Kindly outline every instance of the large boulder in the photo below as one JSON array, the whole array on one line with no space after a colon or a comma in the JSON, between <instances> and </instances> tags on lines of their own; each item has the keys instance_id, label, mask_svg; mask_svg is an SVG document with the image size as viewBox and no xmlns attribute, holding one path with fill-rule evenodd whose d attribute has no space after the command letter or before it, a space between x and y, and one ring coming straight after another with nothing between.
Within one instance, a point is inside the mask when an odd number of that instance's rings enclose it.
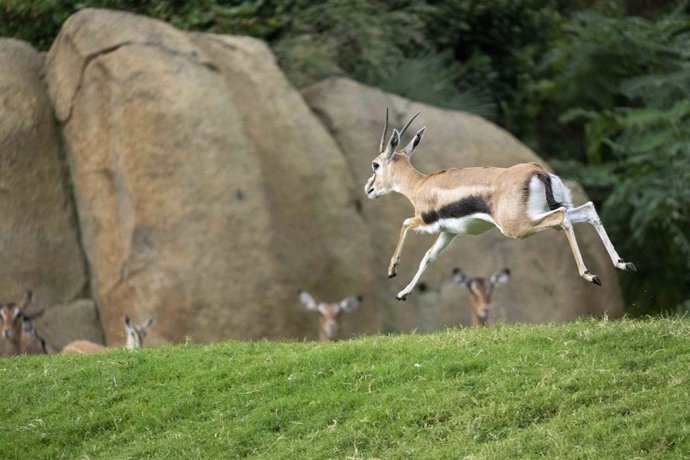
<instances>
[{"instance_id":1,"label":"large boulder","mask_svg":"<svg viewBox=\"0 0 690 460\"><path fill-rule=\"evenodd\" d=\"M34 290L36 307L50 310L84 295L88 295L88 283L84 258L78 243L75 211L72 205L67 172L61 157L60 142L46 88L41 79L43 59L29 44L14 39L0 39L0 216L0 252L3 262L0 266L0 302L17 301L26 289ZM99 333L100 325L97 317L77 319L81 326L72 328L72 333L93 336ZM55 325L45 322L39 327L43 332L55 329Z\"/></svg>"},{"instance_id":2,"label":"large boulder","mask_svg":"<svg viewBox=\"0 0 690 460\"><path fill-rule=\"evenodd\" d=\"M53 306L45 310L43 314L34 321L37 329L48 345L49 352L58 352L67 344L75 340L86 340L100 344L104 343L104 336L97 308L92 299L83 298ZM124 340L124 325L121 332ZM100 327L93 327L94 323Z\"/></svg>"},{"instance_id":3,"label":"large boulder","mask_svg":"<svg viewBox=\"0 0 690 460\"><path fill-rule=\"evenodd\" d=\"M83 245L91 272L93 296L98 303L108 344L122 344L122 314L127 313L137 320L153 316L157 319L147 343L240 339L316 336L316 320L297 303L297 289L304 288L323 298L340 298L356 292L373 298L371 234L357 211L359 188L335 142L283 75L266 45L254 39L182 32L160 21L121 12L87 9L68 18L47 57L47 80L58 120L62 126L78 210ZM366 303L346 331L377 331L378 318L374 303Z\"/></svg>"},{"instance_id":4,"label":"large boulder","mask_svg":"<svg viewBox=\"0 0 690 460\"><path fill-rule=\"evenodd\" d=\"M371 162L376 155L386 107L390 108L392 126L400 128L412 114L420 110L421 116L409 130L413 132L423 125L428 127L423 143L415 153L413 162L423 173L453 167L482 166L506 167L520 162L537 162L549 167L539 157L508 133L482 118L466 113L435 108L386 93L343 78L332 78L303 90L303 96L337 141L357 182L363 217L372 238L376 284L380 287L377 305L383 309L384 330L418 329L424 331L470 322L469 296L465 289L453 284L450 272L457 265L470 275L485 276L505 267L512 269L511 281L494 292L494 307L490 321L525 322L565 321L588 315L621 316L623 312L621 295L616 272L594 230L588 225L577 225L578 241L588 268L603 279L603 287L595 286L580 279L569 245L563 233L549 230L520 241L505 238L496 230L477 236L460 236L424 274L423 279L428 288L409 297L406 304L390 300L413 276L424 253L433 243L435 236L409 234L403 253L397 277L387 281L386 270L404 219L413 215L413 209L404 196L394 194L372 201L366 199L362 188L371 174ZM572 184L577 205L588 199L577 184Z\"/></svg>"}]
</instances>

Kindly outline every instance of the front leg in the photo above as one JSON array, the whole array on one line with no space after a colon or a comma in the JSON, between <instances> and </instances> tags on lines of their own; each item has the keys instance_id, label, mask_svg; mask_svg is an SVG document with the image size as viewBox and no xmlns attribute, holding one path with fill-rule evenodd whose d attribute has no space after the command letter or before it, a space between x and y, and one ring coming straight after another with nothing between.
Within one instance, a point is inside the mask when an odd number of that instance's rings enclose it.
<instances>
[{"instance_id":1,"label":"front leg","mask_svg":"<svg viewBox=\"0 0 690 460\"><path fill-rule=\"evenodd\" d=\"M395 249L388 268L388 277L391 278L396 276L396 269L399 263L400 256L404 243L407 233L409 229L418 227L424 224L423 220L419 217L413 217L411 218L405 219L402 226L398 242Z\"/></svg>"},{"instance_id":2,"label":"front leg","mask_svg":"<svg viewBox=\"0 0 690 460\"><path fill-rule=\"evenodd\" d=\"M456 234L442 232L432 246L426 253L420 264L419 268L412 281L401 291L397 294L396 299L404 301L406 298L414 289L422 274L426 269L450 243L455 238Z\"/></svg>"}]
</instances>

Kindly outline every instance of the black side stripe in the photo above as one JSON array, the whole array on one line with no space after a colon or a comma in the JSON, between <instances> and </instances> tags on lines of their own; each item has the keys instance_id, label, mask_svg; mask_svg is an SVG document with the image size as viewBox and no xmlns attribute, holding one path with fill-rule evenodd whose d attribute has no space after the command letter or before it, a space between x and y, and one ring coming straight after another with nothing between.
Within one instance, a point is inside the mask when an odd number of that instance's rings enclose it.
<instances>
[{"instance_id":1,"label":"black side stripe","mask_svg":"<svg viewBox=\"0 0 690 460\"><path fill-rule=\"evenodd\" d=\"M551 181L551 177L547 174L542 173L538 173L537 176L543 183L545 187L545 192L546 196L547 204L550 210L554 210L564 206L563 204L555 200L553 193Z\"/></svg>"},{"instance_id":2,"label":"black side stripe","mask_svg":"<svg viewBox=\"0 0 690 460\"><path fill-rule=\"evenodd\" d=\"M483 213L490 214L490 209L486 201L482 198L478 196L471 196L444 206L438 210L434 210L422 213L422 218L425 224L430 224L439 220L439 219L458 218L477 213Z\"/></svg>"}]
</instances>

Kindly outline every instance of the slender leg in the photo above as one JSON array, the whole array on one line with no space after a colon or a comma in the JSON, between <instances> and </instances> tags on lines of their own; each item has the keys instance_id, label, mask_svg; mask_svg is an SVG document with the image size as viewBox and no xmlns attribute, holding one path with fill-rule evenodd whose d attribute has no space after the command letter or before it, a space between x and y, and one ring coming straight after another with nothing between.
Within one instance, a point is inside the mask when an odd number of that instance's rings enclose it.
<instances>
[{"instance_id":1,"label":"slender leg","mask_svg":"<svg viewBox=\"0 0 690 460\"><path fill-rule=\"evenodd\" d=\"M391 278L396 276L396 269L399 263L400 256L408 230L419 226L423 224L423 220L418 217L412 217L414 218L409 218L404 221L401 230L399 239L390 262L388 269L388 277Z\"/></svg>"},{"instance_id":2,"label":"slender leg","mask_svg":"<svg viewBox=\"0 0 690 460\"><path fill-rule=\"evenodd\" d=\"M572 224L568 216L568 211L564 208L559 208L542 215L535 221L534 231L540 231L546 228L554 227L558 226L563 230L567 238L577 265L578 271L581 277L588 281L601 286L601 280L598 276L589 272L584 263L573 229Z\"/></svg>"},{"instance_id":3,"label":"slender leg","mask_svg":"<svg viewBox=\"0 0 690 460\"><path fill-rule=\"evenodd\" d=\"M421 262L418 270L411 282L401 291L397 294L396 298L399 300L406 300L406 298L413 290L423 273L426 269L450 243L457 234L453 234L442 232L432 246L426 253Z\"/></svg>"},{"instance_id":4,"label":"slender leg","mask_svg":"<svg viewBox=\"0 0 690 460\"><path fill-rule=\"evenodd\" d=\"M592 202L589 202L579 207L567 210L567 215L572 224L585 222L591 224L597 232L607 251L615 267L622 270L631 271L636 271L636 267L633 263L624 261L618 254L614 246L610 240Z\"/></svg>"}]
</instances>

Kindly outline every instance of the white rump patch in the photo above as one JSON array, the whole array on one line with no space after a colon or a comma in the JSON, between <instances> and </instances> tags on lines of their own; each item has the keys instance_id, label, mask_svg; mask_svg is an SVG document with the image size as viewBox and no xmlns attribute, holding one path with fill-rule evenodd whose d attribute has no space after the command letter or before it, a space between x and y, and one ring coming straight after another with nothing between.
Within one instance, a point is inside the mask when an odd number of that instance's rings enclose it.
<instances>
[{"instance_id":1,"label":"white rump patch","mask_svg":"<svg viewBox=\"0 0 690 460\"><path fill-rule=\"evenodd\" d=\"M528 214L531 219L536 219L551 211L548 206L546 195L546 188L542 181L536 175L531 178L529 184L529 191L527 205ZM551 183L554 200L562 204L566 209L573 208L572 201L571 192L558 176L550 173Z\"/></svg>"},{"instance_id":2,"label":"white rump patch","mask_svg":"<svg viewBox=\"0 0 690 460\"><path fill-rule=\"evenodd\" d=\"M572 199L572 195L570 190L563 182L559 177L553 174L549 174L551 178L552 188L554 199L558 202L562 203L565 208L569 209L573 207Z\"/></svg>"},{"instance_id":3,"label":"white rump patch","mask_svg":"<svg viewBox=\"0 0 690 460\"><path fill-rule=\"evenodd\" d=\"M545 186L536 175L530 179L527 206L528 214L530 218L535 219L545 213L550 211L547 204Z\"/></svg>"}]
</instances>

